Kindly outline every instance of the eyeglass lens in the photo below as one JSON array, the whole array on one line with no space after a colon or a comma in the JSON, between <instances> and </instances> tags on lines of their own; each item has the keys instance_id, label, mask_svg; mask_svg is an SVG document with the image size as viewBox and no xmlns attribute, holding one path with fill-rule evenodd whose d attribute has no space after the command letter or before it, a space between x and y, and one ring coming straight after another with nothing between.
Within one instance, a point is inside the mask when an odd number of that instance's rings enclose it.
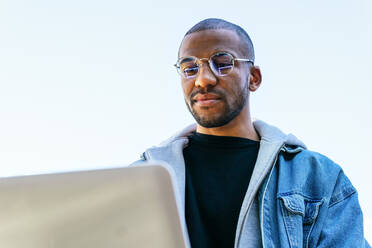
<instances>
[{"instance_id":1,"label":"eyeglass lens","mask_svg":"<svg viewBox=\"0 0 372 248\"><path fill-rule=\"evenodd\" d=\"M218 53L211 56L209 64L211 69L215 75L219 76L223 76L226 75L232 71L234 59L233 59L232 55L231 55L227 53ZM190 78L195 77L197 73L198 73L200 68L199 69L198 59L194 57L187 57L180 61L179 66L180 73L183 74L185 78Z\"/></svg>"}]
</instances>

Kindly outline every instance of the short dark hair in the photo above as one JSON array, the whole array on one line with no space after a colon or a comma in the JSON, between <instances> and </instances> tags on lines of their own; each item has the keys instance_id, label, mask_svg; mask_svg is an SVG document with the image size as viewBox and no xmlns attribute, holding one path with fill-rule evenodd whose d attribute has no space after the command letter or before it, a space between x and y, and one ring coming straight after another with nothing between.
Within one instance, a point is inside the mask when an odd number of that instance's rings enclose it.
<instances>
[{"instance_id":1,"label":"short dark hair","mask_svg":"<svg viewBox=\"0 0 372 248\"><path fill-rule=\"evenodd\" d=\"M246 46L246 56L253 61L255 60L255 56L253 43L251 39L247 33L244 29L237 25L222 19L214 18L209 18L199 22L186 32L184 38L188 35L197 32L207 30L211 30L222 29L235 31L237 34L244 42Z\"/></svg>"}]
</instances>

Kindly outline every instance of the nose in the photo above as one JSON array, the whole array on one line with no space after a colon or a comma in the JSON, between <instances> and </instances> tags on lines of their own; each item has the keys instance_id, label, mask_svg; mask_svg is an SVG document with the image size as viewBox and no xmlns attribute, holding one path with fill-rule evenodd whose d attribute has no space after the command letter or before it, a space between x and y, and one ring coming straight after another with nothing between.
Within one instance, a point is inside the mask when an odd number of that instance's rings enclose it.
<instances>
[{"instance_id":1,"label":"nose","mask_svg":"<svg viewBox=\"0 0 372 248\"><path fill-rule=\"evenodd\" d=\"M213 86L215 86L217 82L217 79L213 72L211 70L207 61L206 60L204 64L202 61L199 65L199 71L195 81L195 87L207 88Z\"/></svg>"}]
</instances>

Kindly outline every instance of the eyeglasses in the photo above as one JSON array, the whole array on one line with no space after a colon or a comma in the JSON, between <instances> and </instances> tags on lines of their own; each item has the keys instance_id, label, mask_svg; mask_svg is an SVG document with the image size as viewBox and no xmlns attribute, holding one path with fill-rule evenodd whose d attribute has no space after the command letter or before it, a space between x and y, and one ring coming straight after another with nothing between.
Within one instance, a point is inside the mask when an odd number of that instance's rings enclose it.
<instances>
[{"instance_id":1,"label":"eyeglasses","mask_svg":"<svg viewBox=\"0 0 372 248\"><path fill-rule=\"evenodd\" d=\"M185 78L188 79L196 77L202 65L202 61L208 61L209 66L213 73L217 76L225 76L229 74L233 70L235 61L239 61L248 62L254 64L253 60L249 59L239 58L234 58L230 53L226 52L218 52L214 54L209 58L198 58L194 56L187 57L183 57L179 58L176 64L173 65L177 68L178 73Z\"/></svg>"}]
</instances>

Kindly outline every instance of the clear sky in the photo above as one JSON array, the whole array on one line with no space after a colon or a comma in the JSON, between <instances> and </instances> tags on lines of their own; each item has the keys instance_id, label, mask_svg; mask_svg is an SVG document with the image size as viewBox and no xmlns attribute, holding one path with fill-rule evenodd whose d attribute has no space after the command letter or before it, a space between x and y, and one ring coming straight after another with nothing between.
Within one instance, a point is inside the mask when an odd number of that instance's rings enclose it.
<instances>
[{"instance_id":1,"label":"clear sky","mask_svg":"<svg viewBox=\"0 0 372 248\"><path fill-rule=\"evenodd\" d=\"M121 1L117 0L95 1L72 0L58 1L36 0L0 0L0 176L6 176L126 165L137 158L147 147L157 144L181 128L194 121L184 105L179 76L173 67L177 57L177 50L184 33L198 21L211 17L223 18L241 26L250 34L256 48L256 64L262 68L263 80L261 88L251 96L252 115L294 134L306 143L309 148L324 154L340 164L358 191L365 217L366 235L372 242L372 216L371 183L372 165L370 157L372 134L371 70L372 66L372 0L259 1L255 0L233 1Z\"/></svg>"}]
</instances>

